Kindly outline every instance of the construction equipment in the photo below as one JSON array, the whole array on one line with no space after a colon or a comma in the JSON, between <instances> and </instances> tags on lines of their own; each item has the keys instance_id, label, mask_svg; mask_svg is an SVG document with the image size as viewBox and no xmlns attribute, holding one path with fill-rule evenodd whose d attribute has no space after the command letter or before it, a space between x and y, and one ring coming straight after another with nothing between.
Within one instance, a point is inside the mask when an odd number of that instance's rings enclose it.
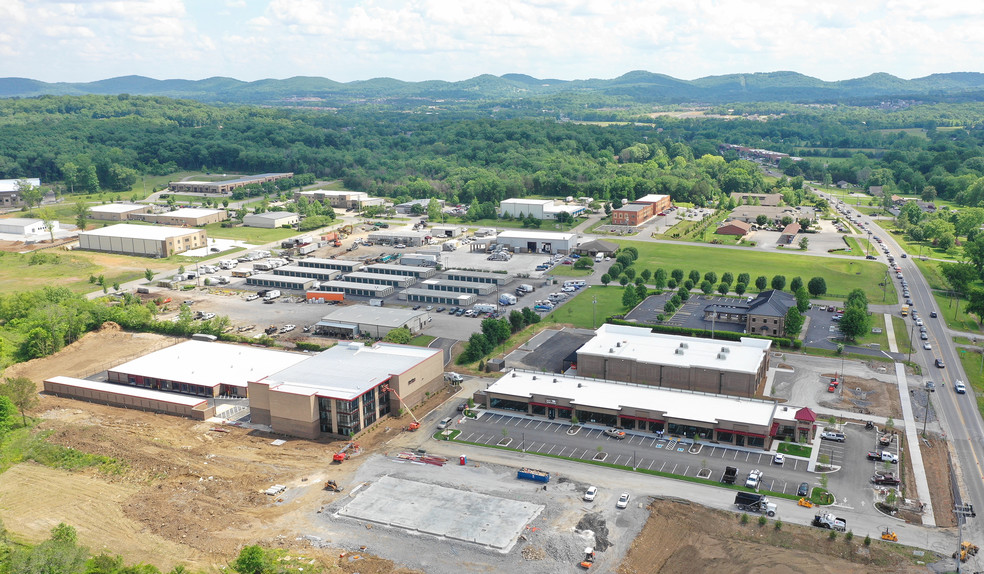
<instances>
[{"instance_id":1,"label":"construction equipment","mask_svg":"<svg viewBox=\"0 0 984 574\"><path fill-rule=\"evenodd\" d=\"M979 547L968 541L963 541L960 546L959 550L952 555L954 559L960 558L958 559L962 562L966 562L969 558L969 557L977 555Z\"/></svg>"},{"instance_id":2,"label":"construction equipment","mask_svg":"<svg viewBox=\"0 0 984 574\"><path fill-rule=\"evenodd\" d=\"M816 527L835 530L836 531L844 532L847 530L846 521L842 518L836 517L829 513L821 512L815 516L811 524Z\"/></svg>"},{"instance_id":3,"label":"construction equipment","mask_svg":"<svg viewBox=\"0 0 984 574\"><path fill-rule=\"evenodd\" d=\"M585 569L589 569L593 566L595 554L592 548L589 547L585 549L585 555L583 559L580 563L580 567Z\"/></svg>"},{"instance_id":4,"label":"construction equipment","mask_svg":"<svg viewBox=\"0 0 984 574\"><path fill-rule=\"evenodd\" d=\"M886 527L884 531L881 534L881 539L896 542L899 540L895 532Z\"/></svg>"},{"instance_id":5,"label":"construction equipment","mask_svg":"<svg viewBox=\"0 0 984 574\"><path fill-rule=\"evenodd\" d=\"M413 422L404 429L410 431L415 431L419 429L421 425L420 421L417 418L408 406L406 410L412 415ZM380 392L383 393L391 392L397 397L401 404L403 403L402 397L394 390L388 385L384 385L380 388Z\"/></svg>"},{"instance_id":6,"label":"construction equipment","mask_svg":"<svg viewBox=\"0 0 984 574\"><path fill-rule=\"evenodd\" d=\"M329 480L325 482L324 490L334 492L340 492L344 489L338 485L335 480Z\"/></svg>"},{"instance_id":7,"label":"construction equipment","mask_svg":"<svg viewBox=\"0 0 984 574\"><path fill-rule=\"evenodd\" d=\"M349 442L339 451L333 455L333 461L340 463L342 462L351 456L349 453L350 450L358 450L359 446L358 443L353 442Z\"/></svg>"},{"instance_id":8,"label":"construction equipment","mask_svg":"<svg viewBox=\"0 0 984 574\"><path fill-rule=\"evenodd\" d=\"M801 506L808 508L811 508L815 506L812 502L804 497L803 497L798 500L798 505Z\"/></svg>"}]
</instances>

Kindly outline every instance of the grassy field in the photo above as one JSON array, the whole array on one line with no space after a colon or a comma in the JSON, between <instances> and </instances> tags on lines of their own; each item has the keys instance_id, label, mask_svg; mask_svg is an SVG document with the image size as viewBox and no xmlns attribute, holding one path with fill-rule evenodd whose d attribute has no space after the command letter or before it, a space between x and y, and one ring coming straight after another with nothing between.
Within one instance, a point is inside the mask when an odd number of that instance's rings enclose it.
<instances>
[{"instance_id":1,"label":"grassy field","mask_svg":"<svg viewBox=\"0 0 984 574\"><path fill-rule=\"evenodd\" d=\"M957 331L974 332L983 332L980 326L977 322L976 317L967 313L965 309L967 301L959 298L955 298L951 300L947 293L933 290L933 294L940 316L944 318L948 327Z\"/></svg>"},{"instance_id":2,"label":"grassy field","mask_svg":"<svg viewBox=\"0 0 984 574\"><path fill-rule=\"evenodd\" d=\"M892 319L898 351L901 353L909 353L914 350L909 335L909 326L903 318L895 316L893 316Z\"/></svg>"},{"instance_id":3,"label":"grassy field","mask_svg":"<svg viewBox=\"0 0 984 574\"><path fill-rule=\"evenodd\" d=\"M580 328L595 328L601 325L606 317L628 311L622 305L623 287L615 285L606 286L592 286L583 290L570 301L559 308L543 317L542 323L549 324L570 324ZM597 305L593 304L593 299L597 299Z\"/></svg>"},{"instance_id":4,"label":"grassy field","mask_svg":"<svg viewBox=\"0 0 984 574\"><path fill-rule=\"evenodd\" d=\"M913 257L928 257L953 260L962 250L962 248L954 248L949 251L945 251L934 246L928 241L911 241L902 233L900 233L893 229L888 231L899 244L902 249L909 255Z\"/></svg>"},{"instance_id":5,"label":"grassy field","mask_svg":"<svg viewBox=\"0 0 984 574\"><path fill-rule=\"evenodd\" d=\"M957 353L968 379L966 383L972 387L977 400L977 406L980 413L984 414L984 372L982 372L982 355L967 349L957 349ZM965 398L957 395L958 400ZM939 389L943 391L946 389Z\"/></svg>"},{"instance_id":6,"label":"grassy field","mask_svg":"<svg viewBox=\"0 0 984 574\"><path fill-rule=\"evenodd\" d=\"M549 271L549 274L562 277L582 277L590 275L593 273L593 269L574 269L573 265L558 265Z\"/></svg>"},{"instance_id":7,"label":"grassy field","mask_svg":"<svg viewBox=\"0 0 984 574\"><path fill-rule=\"evenodd\" d=\"M863 247L858 243L858 239L853 237L847 236L842 236L849 249L850 250L837 253L846 255L855 256L864 256L865 253Z\"/></svg>"},{"instance_id":8,"label":"grassy field","mask_svg":"<svg viewBox=\"0 0 984 574\"><path fill-rule=\"evenodd\" d=\"M827 299L844 298L854 288L864 289L870 301L874 304L896 300L895 284L888 280L883 296L883 285L887 268L884 264L866 260L858 261L749 250L744 250L682 245L669 248L664 244L655 244L622 240L614 240L622 246L634 246L639 250L640 258L635 265L637 271L647 268L652 271L661 266L669 273L674 268L683 269L685 273L694 268L703 274L712 270L720 276L730 270L735 276L746 271L753 279L748 291L755 292L754 279L761 274L770 279L775 275L785 275L787 283L797 276L801 276L805 284L814 276L824 276L827 286Z\"/></svg>"},{"instance_id":9,"label":"grassy field","mask_svg":"<svg viewBox=\"0 0 984 574\"><path fill-rule=\"evenodd\" d=\"M984 346L984 340L973 340L969 338L961 336L953 336L952 339L954 343L961 345L965 345Z\"/></svg>"},{"instance_id":10,"label":"grassy field","mask_svg":"<svg viewBox=\"0 0 984 574\"><path fill-rule=\"evenodd\" d=\"M281 240L297 234L296 230L281 228L277 228L271 229L248 227L243 226L230 228L223 228L220 223L215 223L204 226L209 237L238 240L257 245Z\"/></svg>"},{"instance_id":11,"label":"grassy field","mask_svg":"<svg viewBox=\"0 0 984 574\"><path fill-rule=\"evenodd\" d=\"M122 283L136 279L143 275L143 269L153 264L159 266L160 260L143 259L136 265L121 266L101 264L98 259L82 253L67 253L53 250L40 253L38 258L28 254L1 253L0 258L0 293L10 293L16 291L35 289L48 285L54 285L66 287L76 292L86 292L98 290L98 286L89 283L89 277L103 275L109 287L117 282Z\"/></svg>"}]
</instances>

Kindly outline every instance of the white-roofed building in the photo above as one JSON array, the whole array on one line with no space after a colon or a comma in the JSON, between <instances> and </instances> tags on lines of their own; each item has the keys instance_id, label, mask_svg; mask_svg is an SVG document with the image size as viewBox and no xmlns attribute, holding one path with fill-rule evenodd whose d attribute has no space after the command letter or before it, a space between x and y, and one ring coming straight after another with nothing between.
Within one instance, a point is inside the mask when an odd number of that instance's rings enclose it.
<instances>
[{"instance_id":1,"label":"white-roofed building","mask_svg":"<svg viewBox=\"0 0 984 574\"><path fill-rule=\"evenodd\" d=\"M226 210L202 208L182 208L174 211L166 212L158 214L145 214L132 216L131 219L138 219L149 222L166 225L181 226L202 226L223 221L228 218Z\"/></svg>"},{"instance_id":2,"label":"white-roofed building","mask_svg":"<svg viewBox=\"0 0 984 574\"><path fill-rule=\"evenodd\" d=\"M214 396L223 395L246 396L248 381L257 380L310 358L307 354L292 353L249 346L191 340L151 353L108 370L108 382L164 391L169 391L200 396Z\"/></svg>"},{"instance_id":3,"label":"white-roofed building","mask_svg":"<svg viewBox=\"0 0 984 574\"><path fill-rule=\"evenodd\" d=\"M291 226L296 224L300 221L298 213L282 211L271 211L262 213L246 215L243 219L243 225L248 227L265 228L279 228L286 225Z\"/></svg>"},{"instance_id":4,"label":"white-roofed building","mask_svg":"<svg viewBox=\"0 0 984 574\"><path fill-rule=\"evenodd\" d=\"M315 334L346 338L356 338L364 335L380 339L394 329L405 328L415 335L421 331L428 321L429 315L428 311L402 308L364 305L342 306L314 325Z\"/></svg>"},{"instance_id":5,"label":"white-roofed building","mask_svg":"<svg viewBox=\"0 0 984 574\"><path fill-rule=\"evenodd\" d=\"M487 408L553 419L570 420L575 416L580 424L620 427L627 430L648 433L662 432L670 437L701 442L770 449L775 437L786 437L795 442L801 438L812 440L816 416L810 409L794 407L771 401L656 387L606 380L522 371L510 371L483 391L477 392L473 399Z\"/></svg>"},{"instance_id":6,"label":"white-roofed building","mask_svg":"<svg viewBox=\"0 0 984 574\"><path fill-rule=\"evenodd\" d=\"M657 333L645 328L606 324L596 330L596 335L577 352L577 370L579 375L588 377L720 394L750 397L756 395L760 385L764 384L768 368L771 340L743 336L739 342L707 339Z\"/></svg>"},{"instance_id":7,"label":"white-roofed building","mask_svg":"<svg viewBox=\"0 0 984 574\"><path fill-rule=\"evenodd\" d=\"M198 420L204 420L215 416L215 408L206 398L189 396L137 387L126 386L110 383L60 376L56 376L44 381L44 391L48 394L131 409L141 410L187 417Z\"/></svg>"},{"instance_id":8,"label":"white-roofed building","mask_svg":"<svg viewBox=\"0 0 984 574\"><path fill-rule=\"evenodd\" d=\"M130 218L131 215L143 214L147 214L151 212L151 206L138 204L126 203L109 203L111 204L93 205L89 207L91 219L103 221L124 221Z\"/></svg>"},{"instance_id":9,"label":"white-roofed building","mask_svg":"<svg viewBox=\"0 0 984 574\"><path fill-rule=\"evenodd\" d=\"M385 416L406 406L412 406L443 387L443 350L383 343L367 346L357 341L338 345L267 377L249 382L251 422L271 426L274 432L306 438L317 438L323 435L349 436L372 425ZM397 394L404 400L402 406Z\"/></svg>"},{"instance_id":10,"label":"white-roofed building","mask_svg":"<svg viewBox=\"0 0 984 574\"><path fill-rule=\"evenodd\" d=\"M502 216L509 216L521 219L529 216L543 220L555 220L559 213L565 212L575 217L584 212L586 206L578 204L568 205L552 200L529 199L523 198L510 198L500 202L499 211Z\"/></svg>"},{"instance_id":11,"label":"white-roofed building","mask_svg":"<svg viewBox=\"0 0 984 574\"><path fill-rule=\"evenodd\" d=\"M35 218L4 218L0 220L0 233L22 236L27 236L49 234L49 229L43 220ZM56 220L52 220L53 232L60 231L59 222Z\"/></svg>"},{"instance_id":12,"label":"white-roofed building","mask_svg":"<svg viewBox=\"0 0 984 574\"><path fill-rule=\"evenodd\" d=\"M206 230L129 224L124 223L79 233L79 243L81 249L140 256L163 257L206 246L207 240Z\"/></svg>"}]
</instances>

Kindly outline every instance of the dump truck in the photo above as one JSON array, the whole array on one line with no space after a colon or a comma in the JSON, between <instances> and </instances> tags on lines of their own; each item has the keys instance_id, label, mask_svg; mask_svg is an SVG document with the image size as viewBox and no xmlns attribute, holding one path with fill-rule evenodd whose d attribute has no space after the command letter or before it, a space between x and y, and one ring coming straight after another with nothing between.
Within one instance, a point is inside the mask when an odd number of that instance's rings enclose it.
<instances>
[{"instance_id":1,"label":"dump truck","mask_svg":"<svg viewBox=\"0 0 984 574\"><path fill-rule=\"evenodd\" d=\"M841 532L845 532L847 528L846 525L846 520L836 517L831 514L826 512L816 514L811 524L816 527L835 530Z\"/></svg>"},{"instance_id":2,"label":"dump truck","mask_svg":"<svg viewBox=\"0 0 984 574\"><path fill-rule=\"evenodd\" d=\"M529 468L522 468L517 471L517 478L522 479L531 480L536 482L547 483L550 479L550 473L545 471Z\"/></svg>"},{"instance_id":3,"label":"dump truck","mask_svg":"<svg viewBox=\"0 0 984 574\"><path fill-rule=\"evenodd\" d=\"M765 514L771 517L775 516L777 512L777 508L776 504L770 502L766 496L761 494L745 492L736 492L735 504L740 510L748 512L753 512Z\"/></svg>"},{"instance_id":4,"label":"dump truck","mask_svg":"<svg viewBox=\"0 0 984 574\"><path fill-rule=\"evenodd\" d=\"M739 470L737 467L728 466L725 470L723 475L720 481L725 484L734 484L736 480Z\"/></svg>"}]
</instances>

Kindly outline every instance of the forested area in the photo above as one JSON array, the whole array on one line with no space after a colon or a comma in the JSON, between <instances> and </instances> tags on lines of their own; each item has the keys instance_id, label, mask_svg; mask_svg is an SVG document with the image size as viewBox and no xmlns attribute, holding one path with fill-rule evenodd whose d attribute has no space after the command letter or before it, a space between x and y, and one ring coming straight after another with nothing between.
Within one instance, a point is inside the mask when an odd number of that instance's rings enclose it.
<instances>
[{"instance_id":1,"label":"forested area","mask_svg":"<svg viewBox=\"0 0 984 574\"><path fill-rule=\"evenodd\" d=\"M841 106L814 107L789 104L745 104L731 113L770 114L766 119L679 119L661 116L629 125L585 125L548 118L505 119L479 118L472 112L441 110L432 114L354 110L345 112L277 109L240 106L221 107L159 97L102 96L48 97L0 101L0 124L6 136L0 159L0 178L39 177L46 182L62 181L67 192L128 189L140 174L166 174L181 170L251 173L285 171L341 179L348 188L396 198L440 197L461 203L493 204L506 198L530 195L564 197L572 194L610 201L664 192L679 202L708 203L721 191L759 191L766 185L732 155L719 156L718 144L732 143L801 155L804 161L784 161L782 167L789 177L864 185L886 185L902 193L920 193L931 185L938 197L977 206L982 199L981 186L972 187L984 174L980 104L936 104L887 110ZM926 128L917 134L902 128Z\"/></svg>"}]
</instances>

